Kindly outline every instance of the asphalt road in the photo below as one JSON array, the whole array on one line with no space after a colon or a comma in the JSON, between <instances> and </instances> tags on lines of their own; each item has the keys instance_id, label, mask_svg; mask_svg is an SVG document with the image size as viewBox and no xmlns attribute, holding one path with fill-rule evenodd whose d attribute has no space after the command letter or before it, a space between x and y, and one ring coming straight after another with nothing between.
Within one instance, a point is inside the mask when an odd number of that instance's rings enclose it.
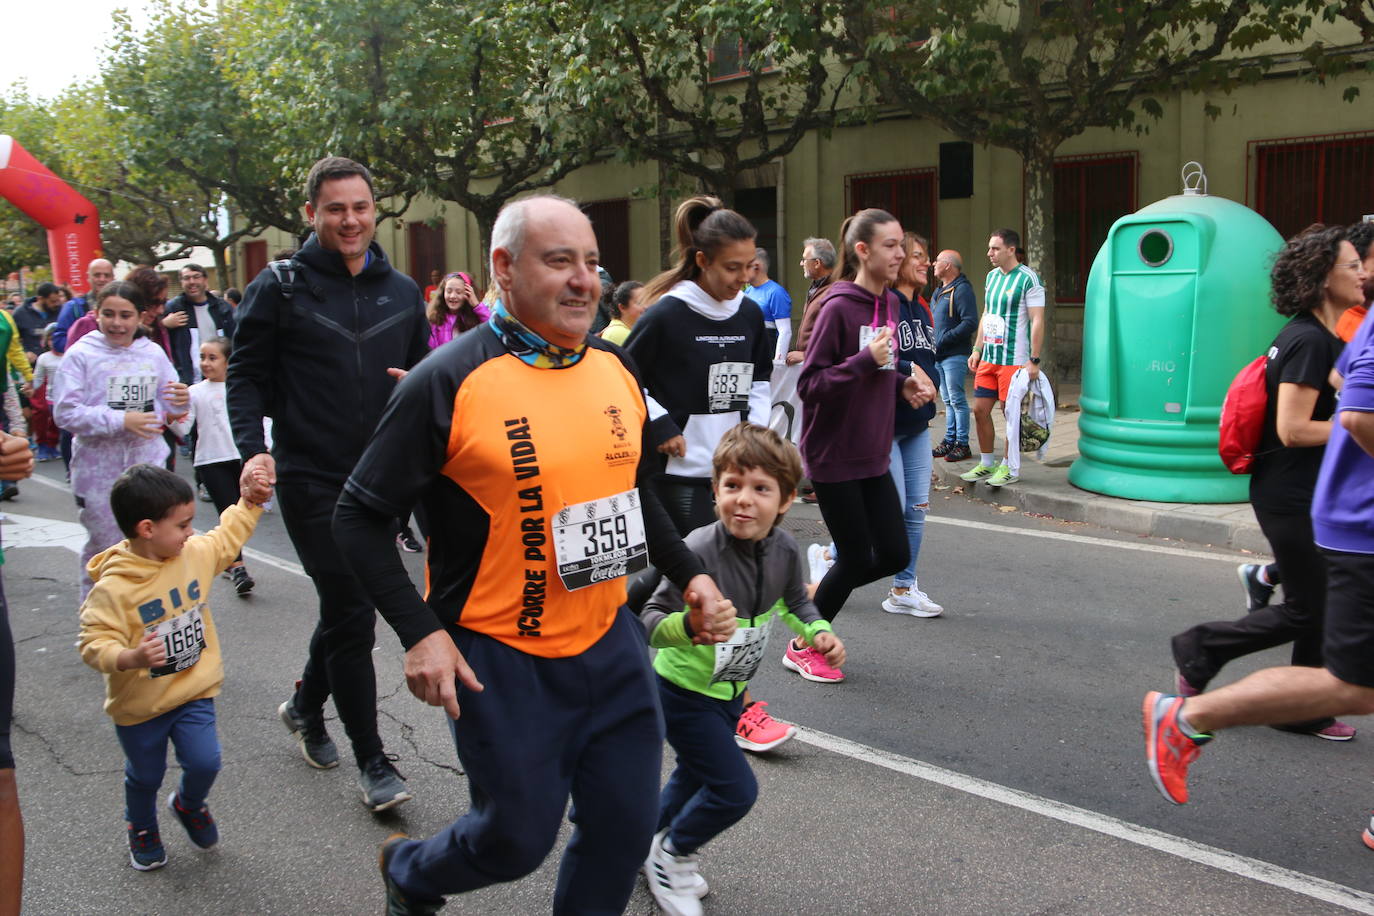
<instances>
[{"instance_id":1,"label":"asphalt road","mask_svg":"<svg viewBox=\"0 0 1374 916\"><path fill-rule=\"evenodd\" d=\"M1374 799L1366 761L1374 723L1352 718L1362 736L1344 745L1262 729L1237 730L1212 743L1192 771L1192 803L1177 809L1157 795L1144 768L1138 711L1142 692L1171 683L1167 636L1202 619L1239 615L1244 606L1233 568L1240 556L998 511L937 493L922 553L921 584L948 612L932 621L889 615L879 609L885 583L858 591L835 624L849 647L848 681L829 687L802 681L777 664L766 665L753 688L777 716L803 725L802 738L753 761L762 792L751 816L702 851L709 914L1236 913L1374 912L1374 859L1358 838ZM225 767L210 799L224 839L216 851L197 852L173 822L161 825L171 861L162 871L141 874L129 868L122 821L122 758L108 718L101 712L102 682L76 655L76 554L82 535L58 465L48 463L4 509L4 583L17 642L19 676L14 740L27 836L26 914L368 914L382 911L375 846L395 829L426 836L465 811L467 795L442 715L408 696L401 679L399 643L382 623L376 652L383 736L417 798L389 815L373 816L362 806L350 766L320 773L304 764L275 715L299 671L315 612L314 588L299 573L279 515L266 515L250 547L258 589L243 601L223 581L211 599L226 655L227 681L217 704ZM557 855L532 877L451 900L445 913L534 914L549 912ZM798 510L787 523L802 542L821 536L814 510ZM1277 650L1232 665L1219 682L1286 658ZM628 912L656 912L641 882ZM203 503L198 524L214 523Z\"/></svg>"}]
</instances>

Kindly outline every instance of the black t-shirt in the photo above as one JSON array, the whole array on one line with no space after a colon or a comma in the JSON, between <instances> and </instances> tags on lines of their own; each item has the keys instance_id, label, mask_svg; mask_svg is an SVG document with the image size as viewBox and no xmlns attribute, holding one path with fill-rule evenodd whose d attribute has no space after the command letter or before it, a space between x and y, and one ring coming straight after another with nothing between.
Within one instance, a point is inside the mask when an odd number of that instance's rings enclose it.
<instances>
[{"instance_id":1,"label":"black t-shirt","mask_svg":"<svg viewBox=\"0 0 1374 916\"><path fill-rule=\"evenodd\" d=\"M1329 375L1343 347L1342 341L1327 329L1309 312L1293 318L1276 337L1270 349L1266 373L1268 403L1263 434L1252 472L1250 491L1252 505L1276 513L1308 514L1325 447L1285 447L1278 438L1276 424L1279 384L1290 383L1316 389L1318 394L1312 415L1313 420L1330 420L1335 409L1335 392L1329 383Z\"/></svg>"}]
</instances>

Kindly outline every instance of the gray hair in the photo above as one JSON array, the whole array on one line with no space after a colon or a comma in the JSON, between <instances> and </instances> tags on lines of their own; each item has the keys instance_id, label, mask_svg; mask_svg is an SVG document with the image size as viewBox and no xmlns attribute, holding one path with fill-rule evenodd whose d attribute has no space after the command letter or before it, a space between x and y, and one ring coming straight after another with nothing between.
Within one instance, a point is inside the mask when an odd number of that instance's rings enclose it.
<instances>
[{"instance_id":1,"label":"gray hair","mask_svg":"<svg viewBox=\"0 0 1374 916\"><path fill-rule=\"evenodd\" d=\"M833 269L837 260L835 247L828 239L820 238L809 238L804 241L804 249L809 246L813 251L814 257L820 260L823 267L827 270Z\"/></svg>"},{"instance_id":2,"label":"gray hair","mask_svg":"<svg viewBox=\"0 0 1374 916\"><path fill-rule=\"evenodd\" d=\"M524 243L528 210L531 203L549 201L561 202L578 209L576 201L554 194L548 193L535 195L510 202L504 205L499 212L492 229L490 248L493 253L498 247L507 250L513 259L518 258ZM491 276L495 277L495 266L493 260L490 264Z\"/></svg>"},{"instance_id":3,"label":"gray hair","mask_svg":"<svg viewBox=\"0 0 1374 916\"><path fill-rule=\"evenodd\" d=\"M765 273L768 273L770 266L770 258L766 249L756 247L754 257L761 265Z\"/></svg>"}]
</instances>

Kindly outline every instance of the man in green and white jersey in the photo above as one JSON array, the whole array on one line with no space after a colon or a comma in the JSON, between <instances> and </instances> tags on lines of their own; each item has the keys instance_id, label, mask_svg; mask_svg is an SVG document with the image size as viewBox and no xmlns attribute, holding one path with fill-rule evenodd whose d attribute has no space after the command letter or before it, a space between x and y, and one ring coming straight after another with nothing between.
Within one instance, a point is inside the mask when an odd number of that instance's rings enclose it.
<instances>
[{"instance_id":1,"label":"man in green and white jersey","mask_svg":"<svg viewBox=\"0 0 1374 916\"><path fill-rule=\"evenodd\" d=\"M997 400L1005 403L1011 379L1017 369L1025 367L1032 382L1038 378L1041 349L1043 344L1045 291L1037 275L1018 258L1021 237L1012 229L999 229L990 236L987 255L993 267L986 280L984 306L973 348L968 363L975 376L973 417L981 456L979 465L960 476L969 483L985 479L990 486L998 487L1019 480L1019 453L1015 444L1008 441L1004 459L999 463L994 459L995 432L991 414Z\"/></svg>"}]
</instances>

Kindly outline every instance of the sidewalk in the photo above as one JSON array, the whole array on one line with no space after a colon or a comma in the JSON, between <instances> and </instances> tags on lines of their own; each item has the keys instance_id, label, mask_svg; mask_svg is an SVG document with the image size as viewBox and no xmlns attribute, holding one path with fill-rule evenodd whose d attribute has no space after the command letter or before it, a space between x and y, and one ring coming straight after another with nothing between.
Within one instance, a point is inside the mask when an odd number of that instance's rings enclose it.
<instances>
[{"instance_id":1,"label":"sidewalk","mask_svg":"<svg viewBox=\"0 0 1374 916\"><path fill-rule=\"evenodd\" d=\"M977 459L952 463L937 458L934 462L935 487L998 505L1011 506L1025 512L1092 524L1127 532L1268 554L1269 548L1249 504L1198 504L1160 503L1111 497L1082 490L1067 482L1068 469L1078 455L1079 384L1067 384L1057 391L1058 409L1043 464L1024 454L1020 481L998 489L961 480L958 475L973 467ZM932 442L941 441L945 423L943 404L931 424ZM999 449L1005 441L1004 421L1000 409L993 411Z\"/></svg>"}]
</instances>

